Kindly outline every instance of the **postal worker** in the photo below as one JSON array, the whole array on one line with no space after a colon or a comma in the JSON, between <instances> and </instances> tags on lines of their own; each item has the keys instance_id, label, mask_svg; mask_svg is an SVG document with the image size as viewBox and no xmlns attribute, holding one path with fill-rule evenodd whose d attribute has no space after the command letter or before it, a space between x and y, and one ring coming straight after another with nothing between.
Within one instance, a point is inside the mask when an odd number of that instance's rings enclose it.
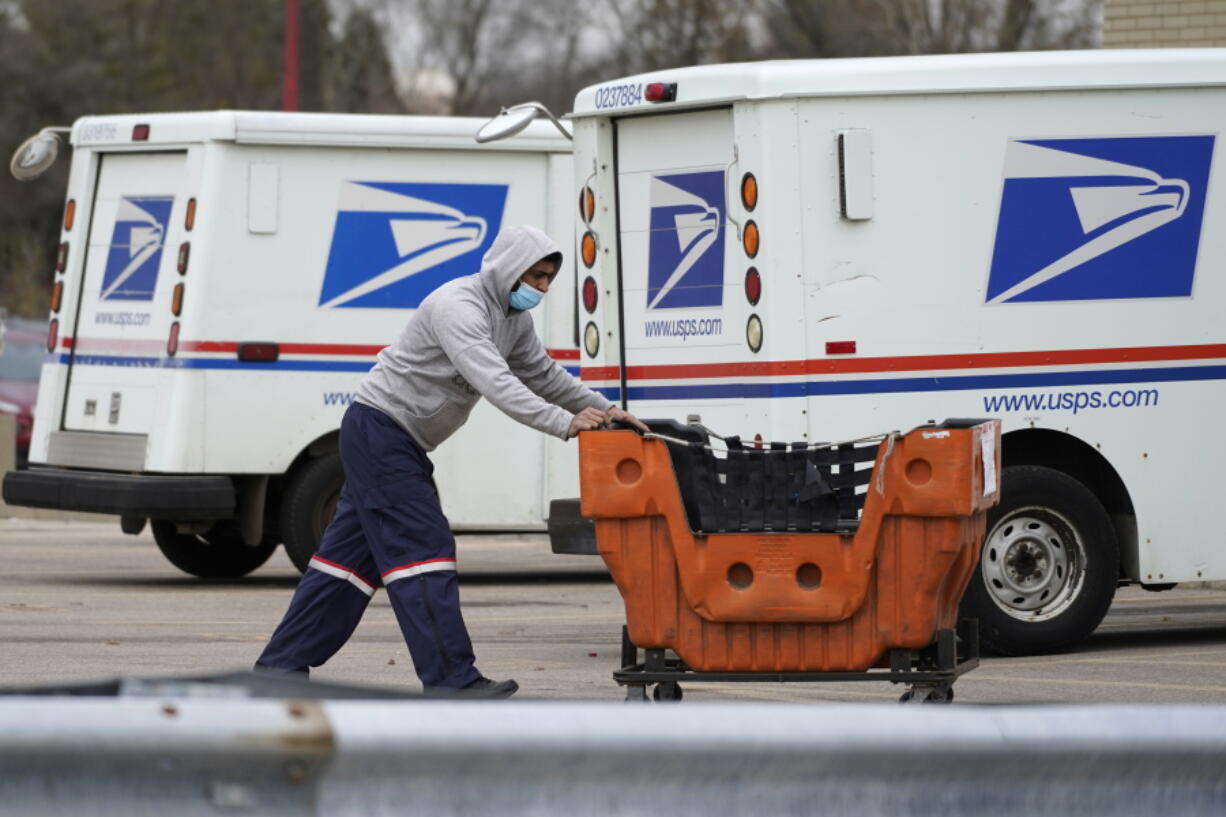
<instances>
[{"instance_id":1,"label":"postal worker","mask_svg":"<svg viewBox=\"0 0 1226 817\"><path fill-rule=\"evenodd\" d=\"M473 649L460 609L455 541L441 507L428 454L463 425L481 396L518 422L563 439L619 421L647 430L636 418L584 386L550 358L536 334L529 311L541 302L561 266L562 254L551 238L531 226L504 228L485 255L478 273L443 284L423 301L395 342L381 351L373 368L362 380L340 427L340 451L345 478L334 516L281 621L258 660L257 668L286 672L306 672L325 663L352 635L377 587L384 586L426 694L507 698L519 688L514 680L492 681L477 670Z\"/></svg>"}]
</instances>

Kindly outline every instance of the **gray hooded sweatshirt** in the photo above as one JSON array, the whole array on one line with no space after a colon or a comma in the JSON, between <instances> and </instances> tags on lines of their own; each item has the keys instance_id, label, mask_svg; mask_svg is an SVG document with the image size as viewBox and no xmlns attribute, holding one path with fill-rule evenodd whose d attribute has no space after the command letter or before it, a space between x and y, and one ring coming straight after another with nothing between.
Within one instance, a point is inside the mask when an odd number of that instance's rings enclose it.
<instances>
[{"instance_id":1,"label":"gray hooded sweatshirt","mask_svg":"<svg viewBox=\"0 0 1226 817\"><path fill-rule=\"evenodd\" d=\"M514 420L565 440L573 414L588 406L607 411L612 403L581 384L550 358L536 335L530 314L509 307L508 296L521 275L538 261L561 251L546 234L530 226L515 226L501 231L484 257L478 273L448 282L427 296L394 343L379 352L376 364L360 383L354 399L389 415L427 451L433 450L465 423L474 405L483 396Z\"/></svg>"}]
</instances>

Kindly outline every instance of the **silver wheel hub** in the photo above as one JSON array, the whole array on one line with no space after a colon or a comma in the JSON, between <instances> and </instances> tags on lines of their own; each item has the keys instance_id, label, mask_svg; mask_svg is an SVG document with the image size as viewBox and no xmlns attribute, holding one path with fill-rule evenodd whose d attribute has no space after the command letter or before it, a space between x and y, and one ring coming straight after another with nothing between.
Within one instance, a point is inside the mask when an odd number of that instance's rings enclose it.
<instances>
[{"instance_id":1,"label":"silver wheel hub","mask_svg":"<svg viewBox=\"0 0 1226 817\"><path fill-rule=\"evenodd\" d=\"M989 594L997 606L1012 617L1029 621L1048 619L1060 614L1079 596L1083 584L1085 560L1084 547L1076 530L1064 517L1048 508L1020 508L995 525L984 544L981 562L981 573Z\"/></svg>"}]
</instances>

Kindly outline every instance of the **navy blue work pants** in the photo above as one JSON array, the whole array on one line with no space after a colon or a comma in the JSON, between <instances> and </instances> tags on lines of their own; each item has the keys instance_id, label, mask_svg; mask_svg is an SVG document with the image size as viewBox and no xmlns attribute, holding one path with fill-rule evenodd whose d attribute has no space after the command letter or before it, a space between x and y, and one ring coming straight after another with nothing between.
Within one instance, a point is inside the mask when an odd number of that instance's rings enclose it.
<instances>
[{"instance_id":1,"label":"navy blue work pants","mask_svg":"<svg viewBox=\"0 0 1226 817\"><path fill-rule=\"evenodd\" d=\"M460 608L454 538L440 506L430 459L410 435L381 411L353 402L343 418L340 434L340 452L346 478L333 520L301 580L284 617L260 657L259 664L276 670L297 671L322 665L344 645L357 626L373 594L380 585L385 586L418 675L424 685L460 688L480 677Z\"/></svg>"}]
</instances>

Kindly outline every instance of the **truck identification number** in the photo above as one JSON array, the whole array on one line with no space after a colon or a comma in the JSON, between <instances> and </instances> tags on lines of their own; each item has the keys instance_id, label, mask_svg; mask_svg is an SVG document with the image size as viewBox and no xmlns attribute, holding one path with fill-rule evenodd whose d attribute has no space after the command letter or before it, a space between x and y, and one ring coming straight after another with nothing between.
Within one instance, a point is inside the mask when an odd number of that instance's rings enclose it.
<instances>
[{"instance_id":1,"label":"truck identification number","mask_svg":"<svg viewBox=\"0 0 1226 817\"><path fill-rule=\"evenodd\" d=\"M643 85L639 83L629 83L598 88L595 93L595 105L597 109L606 109L629 106L641 102L643 97Z\"/></svg>"},{"instance_id":2,"label":"truck identification number","mask_svg":"<svg viewBox=\"0 0 1226 817\"><path fill-rule=\"evenodd\" d=\"M115 123L92 123L83 125L80 131L80 139L85 142L106 141L111 141L116 139L118 135L118 129Z\"/></svg>"}]
</instances>

